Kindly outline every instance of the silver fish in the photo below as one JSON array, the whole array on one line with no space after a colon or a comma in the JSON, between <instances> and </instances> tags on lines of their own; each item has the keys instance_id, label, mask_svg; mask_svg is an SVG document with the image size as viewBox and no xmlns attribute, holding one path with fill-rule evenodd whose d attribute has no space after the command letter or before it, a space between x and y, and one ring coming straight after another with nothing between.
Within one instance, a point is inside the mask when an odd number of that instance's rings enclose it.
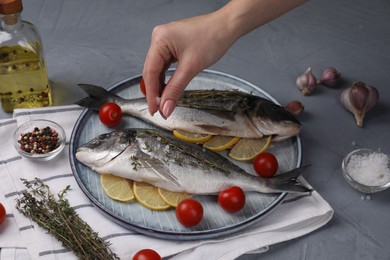
<instances>
[{"instance_id":1,"label":"silver fish","mask_svg":"<svg viewBox=\"0 0 390 260\"><path fill-rule=\"evenodd\" d=\"M148 105L145 98L130 99L125 99L107 91L101 87L85 84L78 84L89 96L82 99L76 102L78 105L93 109L98 110L103 103L108 102L116 102L121 108L123 113L136 117L166 130L183 130L189 132L201 134L231 136L235 136L243 138L260 138L264 136L273 135L273 141L281 141L297 135L300 133L302 127L299 121L291 114L282 107L264 98L239 91L219 90L199 90L185 91L178 103L177 106L169 118L165 119L158 113L151 117L148 111Z\"/></svg>"},{"instance_id":2,"label":"silver fish","mask_svg":"<svg viewBox=\"0 0 390 260\"><path fill-rule=\"evenodd\" d=\"M141 182L145 182L164 189L176 192L185 192L191 194L216 194L222 190L232 186L238 186L247 191L254 191L264 193L291 192L300 193L312 190L295 180L307 167L297 168L284 174L279 174L272 178L263 178L250 174L220 154L205 150L198 145L182 141L167 133L149 129L124 129L100 135L77 149L76 156L78 161L100 174L108 173L128 179Z\"/></svg>"}]
</instances>

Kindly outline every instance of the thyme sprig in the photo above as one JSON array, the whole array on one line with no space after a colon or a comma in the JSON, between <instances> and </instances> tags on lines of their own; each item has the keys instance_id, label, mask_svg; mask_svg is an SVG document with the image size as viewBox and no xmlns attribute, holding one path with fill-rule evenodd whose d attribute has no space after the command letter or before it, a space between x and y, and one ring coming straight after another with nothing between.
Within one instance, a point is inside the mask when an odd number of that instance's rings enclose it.
<instances>
[{"instance_id":1,"label":"thyme sprig","mask_svg":"<svg viewBox=\"0 0 390 260\"><path fill-rule=\"evenodd\" d=\"M244 111L248 109L253 105L250 101L253 95L237 90L218 90L213 89L209 90L195 90L185 91L182 96L178 103L179 106L204 109L212 109L232 111L237 111L239 110Z\"/></svg>"},{"instance_id":2,"label":"thyme sprig","mask_svg":"<svg viewBox=\"0 0 390 260\"><path fill-rule=\"evenodd\" d=\"M64 196L70 189L69 185L63 190L57 194L58 200L51 192L49 186L45 184L39 179L35 177L35 180L30 182L25 179L21 179L27 189L17 201L16 207L18 211L27 217L30 218L58 239L64 246L68 248L80 259L120 259L109 248L110 243L105 241L99 237L97 232L93 231L89 225L79 217L77 213L70 205L68 200Z\"/></svg>"},{"instance_id":3,"label":"thyme sprig","mask_svg":"<svg viewBox=\"0 0 390 260\"><path fill-rule=\"evenodd\" d=\"M168 146L168 149L163 149L165 158L162 159L167 162L172 160L180 166L187 165L195 167L201 167L206 170L215 169L219 170L228 175L231 171L228 167L224 165L219 163L218 159L214 157L211 159L208 157L212 154L205 155L206 151L196 149L192 149L191 144L185 143L180 141L172 136L169 136L160 132L156 130L148 129L144 129L137 131L137 138L141 138L152 137L152 141L153 140L157 141L162 147ZM151 148L150 152L157 152L157 150L153 151L155 146L151 144L146 145ZM186 156L189 157L186 160Z\"/></svg>"}]
</instances>

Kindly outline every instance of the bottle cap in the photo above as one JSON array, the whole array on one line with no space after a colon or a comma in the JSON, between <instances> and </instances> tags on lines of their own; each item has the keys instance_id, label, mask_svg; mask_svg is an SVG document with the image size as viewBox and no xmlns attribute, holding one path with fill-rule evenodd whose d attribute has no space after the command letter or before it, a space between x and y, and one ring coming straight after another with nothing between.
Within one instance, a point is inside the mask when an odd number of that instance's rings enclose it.
<instances>
[{"instance_id":1,"label":"bottle cap","mask_svg":"<svg viewBox=\"0 0 390 260\"><path fill-rule=\"evenodd\" d=\"M6 15L13 14L21 12L23 8L21 0L0 0L0 14Z\"/></svg>"}]
</instances>

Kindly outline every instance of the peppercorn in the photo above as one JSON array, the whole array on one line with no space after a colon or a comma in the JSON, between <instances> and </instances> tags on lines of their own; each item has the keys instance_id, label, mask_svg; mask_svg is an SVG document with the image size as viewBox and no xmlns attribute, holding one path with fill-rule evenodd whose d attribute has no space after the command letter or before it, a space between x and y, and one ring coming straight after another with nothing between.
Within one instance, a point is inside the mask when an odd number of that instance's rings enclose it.
<instances>
[{"instance_id":1,"label":"peppercorn","mask_svg":"<svg viewBox=\"0 0 390 260\"><path fill-rule=\"evenodd\" d=\"M52 129L48 126L47 127L40 129L36 126L31 132L23 133L21 134L21 138L17 141L20 145L20 149L28 153L33 154L45 154L50 152L56 149L61 145L61 141L56 130Z\"/></svg>"}]
</instances>

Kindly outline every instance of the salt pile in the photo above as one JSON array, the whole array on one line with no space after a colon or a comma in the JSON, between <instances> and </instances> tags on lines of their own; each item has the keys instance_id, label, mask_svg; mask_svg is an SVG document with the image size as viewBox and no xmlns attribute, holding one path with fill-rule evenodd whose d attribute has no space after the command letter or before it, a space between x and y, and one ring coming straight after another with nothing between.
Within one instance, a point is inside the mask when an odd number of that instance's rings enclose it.
<instances>
[{"instance_id":1,"label":"salt pile","mask_svg":"<svg viewBox=\"0 0 390 260\"><path fill-rule=\"evenodd\" d=\"M346 167L346 169L351 177L356 181L364 185L371 186L381 186L389 182L390 182L390 177L389 158L386 154L377 152L372 153L363 155L352 155Z\"/></svg>"}]
</instances>

